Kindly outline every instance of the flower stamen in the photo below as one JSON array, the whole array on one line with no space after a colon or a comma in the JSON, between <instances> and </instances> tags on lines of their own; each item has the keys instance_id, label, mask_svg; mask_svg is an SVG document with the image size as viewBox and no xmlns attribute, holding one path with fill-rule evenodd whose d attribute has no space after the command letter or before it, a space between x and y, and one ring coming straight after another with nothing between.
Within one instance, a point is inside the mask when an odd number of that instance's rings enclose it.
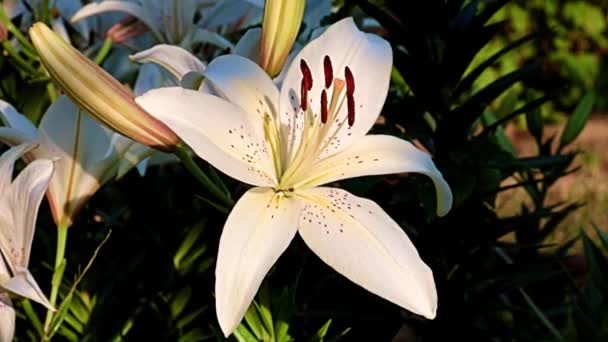
<instances>
[{"instance_id":1,"label":"flower stamen","mask_svg":"<svg viewBox=\"0 0 608 342\"><path fill-rule=\"evenodd\" d=\"M329 56L325 55L323 62L325 79L325 88L327 89L331 86L333 79L333 70L331 61Z\"/></svg>"},{"instance_id":2,"label":"flower stamen","mask_svg":"<svg viewBox=\"0 0 608 342\"><path fill-rule=\"evenodd\" d=\"M355 109L354 92L355 88L354 77L350 68L346 65L345 71L347 102L348 125L352 127L354 123L355 119Z\"/></svg>"},{"instance_id":3,"label":"flower stamen","mask_svg":"<svg viewBox=\"0 0 608 342\"><path fill-rule=\"evenodd\" d=\"M326 91L324 88L321 93L321 121L323 124L327 123L328 117L328 104Z\"/></svg>"},{"instance_id":4,"label":"flower stamen","mask_svg":"<svg viewBox=\"0 0 608 342\"><path fill-rule=\"evenodd\" d=\"M300 62L300 67L303 77L303 84L306 85L306 90L309 91L312 89L313 83L312 75L310 69L305 61L302 59Z\"/></svg>"}]
</instances>

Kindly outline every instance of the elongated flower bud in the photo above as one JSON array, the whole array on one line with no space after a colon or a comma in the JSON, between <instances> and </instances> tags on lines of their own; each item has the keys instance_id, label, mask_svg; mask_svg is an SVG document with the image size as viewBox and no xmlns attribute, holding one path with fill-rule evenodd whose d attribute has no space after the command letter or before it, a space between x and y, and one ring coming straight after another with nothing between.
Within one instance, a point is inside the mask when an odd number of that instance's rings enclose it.
<instances>
[{"instance_id":1,"label":"elongated flower bud","mask_svg":"<svg viewBox=\"0 0 608 342\"><path fill-rule=\"evenodd\" d=\"M181 140L167 126L150 115L134 101L134 97L131 92L104 70L88 59L58 36L43 23L36 23L30 29L30 36L43 64L51 75L61 86L67 95L82 108L95 118L116 131L140 143L165 151L174 151Z\"/></svg>"},{"instance_id":2,"label":"elongated flower bud","mask_svg":"<svg viewBox=\"0 0 608 342\"><path fill-rule=\"evenodd\" d=\"M306 0L267 0L265 4L263 21L259 65L272 77L279 74L287 58L299 31L304 13L305 4Z\"/></svg>"}]
</instances>

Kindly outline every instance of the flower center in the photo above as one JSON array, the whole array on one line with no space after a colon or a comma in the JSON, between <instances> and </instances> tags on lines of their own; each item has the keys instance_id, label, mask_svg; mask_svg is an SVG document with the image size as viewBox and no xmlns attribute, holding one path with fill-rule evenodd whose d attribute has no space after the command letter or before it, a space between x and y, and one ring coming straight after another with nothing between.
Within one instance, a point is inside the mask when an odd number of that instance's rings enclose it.
<instances>
[{"instance_id":1,"label":"flower center","mask_svg":"<svg viewBox=\"0 0 608 342\"><path fill-rule=\"evenodd\" d=\"M307 177L311 167L318 158L321 152L328 148L336 136L344 126L352 127L355 122L355 101L354 96L355 86L354 77L351 69L347 65L344 70L344 80L334 77L334 71L331 59L327 54L323 59L324 86L320 93L320 108L319 113L313 113L309 105L309 96L313 87L313 78L310 68L304 59L300 59L300 68L302 75L300 91L300 108L304 117L301 140L297 150L284 173L279 176L280 189L297 188L306 184L303 180ZM338 117L343 104L346 99L347 115L342 118Z\"/></svg>"}]
</instances>

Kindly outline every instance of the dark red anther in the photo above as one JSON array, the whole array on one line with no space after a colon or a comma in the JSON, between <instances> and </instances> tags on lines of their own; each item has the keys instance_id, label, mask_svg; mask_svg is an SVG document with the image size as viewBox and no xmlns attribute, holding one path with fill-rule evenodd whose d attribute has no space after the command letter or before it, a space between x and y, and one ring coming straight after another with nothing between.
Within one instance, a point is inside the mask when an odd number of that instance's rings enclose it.
<instances>
[{"instance_id":1,"label":"dark red anther","mask_svg":"<svg viewBox=\"0 0 608 342\"><path fill-rule=\"evenodd\" d=\"M324 125L327 122L328 118L328 103L326 91L327 90L323 89L321 95L321 121Z\"/></svg>"},{"instance_id":2,"label":"dark red anther","mask_svg":"<svg viewBox=\"0 0 608 342\"><path fill-rule=\"evenodd\" d=\"M354 78L352 73L349 67L345 67L345 78L346 82L347 94L353 95L355 90Z\"/></svg>"},{"instance_id":3,"label":"dark red anther","mask_svg":"<svg viewBox=\"0 0 608 342\"><path fill-rule=\"evenodd\" d=\"M347 105L348 125L352 127L355 121L355 102L353 94L347 92Z\"/></svg>"},{"instance_id":4,"label":"dark red anther","mask_svg":"<svg viewBox=\"0 0 608 342\"><path fill-rule=\"evenodd\" d=\"M324 58L323 62L325 78L325 88L327 89L330 87L333 80L333 70L331 62L330 57L326 55Z\"/></svg>"},{"instance_id":5,"label":"dark red anther","mask_svg":"<svg viewBox=\"0 0 608 342\"><path fill-rule=\"evenodd\" d=\"M301 82L300 106L303 111L306 111L307 109L308 102L307 99L307 94L308 92L307 87L307 83L305 78L303 78Z\"/></svg>"},{"instance_id":6,"label":"dark red anther","mask_svg":"<svg viewBox=\"0 0 608 342\"><path fill-rule=\"evenodd\" d=\"M313 88L312 87L313 83L312 76L310 69L307 64L303 59L301 59L300 66L303 77L304 84L306 85L306 90L309 91Z\"/></svg>"}]
</instances>

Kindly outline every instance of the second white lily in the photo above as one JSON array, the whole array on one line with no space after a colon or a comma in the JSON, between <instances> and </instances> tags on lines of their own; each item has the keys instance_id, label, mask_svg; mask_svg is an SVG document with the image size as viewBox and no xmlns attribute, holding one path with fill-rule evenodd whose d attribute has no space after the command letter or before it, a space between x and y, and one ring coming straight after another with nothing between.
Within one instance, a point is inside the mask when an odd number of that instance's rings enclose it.
<instances>
[{"instance_id":1,"label":"second white lily","mask_svg":"<svg viewBox=\"0 0 608 342\"><path fill-rule=\"evenodd\" d=\"M163 88L151 91L135 100L145 109L176 132L198 155L225 173L239 180L256 186L242 196L229 215L221 237L216 269L216 307L219 323L225 335L231 334L243 317L265 275L298 232L306 243L323 261L358 285L406 309L429 318L435 317L437 298L432 272L419 256L416 249L404 232L376 203L353 195L344 190L319 186L330 182L353 177L404 172L417 172L429 176L435 184L437 196L437 215L445 215L451 207L452 195L447 184L429 156L406 141L387 135L365 135L375 122L383 106L388 91L392 61L391 46L381 38L359 31L351 19L345 19L331 26L320 36L308 44L294 59L279 90L268 75L254 62L236 55L219 57L210 63L204 72L207 81L223 98L182 88Z\"/></svg>"}]
</instances>

